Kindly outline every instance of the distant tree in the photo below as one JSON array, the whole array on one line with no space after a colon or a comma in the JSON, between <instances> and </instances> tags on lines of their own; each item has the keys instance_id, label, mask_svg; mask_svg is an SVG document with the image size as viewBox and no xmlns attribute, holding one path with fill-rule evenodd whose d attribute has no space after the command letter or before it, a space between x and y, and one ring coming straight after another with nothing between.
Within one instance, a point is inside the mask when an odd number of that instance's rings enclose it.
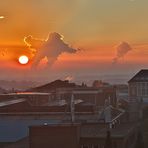
<instances>
[{"instance_id":1,"label":"distant tree","mask_svg":"<svg viewBox=\"0 0 148 148\"><path fill-rule=\"evenodd\" d=\"M105 142L104 148L113 148L112 145L112 143L110 131L107 131L107 134Z\"/></svg>"}]
</instances>

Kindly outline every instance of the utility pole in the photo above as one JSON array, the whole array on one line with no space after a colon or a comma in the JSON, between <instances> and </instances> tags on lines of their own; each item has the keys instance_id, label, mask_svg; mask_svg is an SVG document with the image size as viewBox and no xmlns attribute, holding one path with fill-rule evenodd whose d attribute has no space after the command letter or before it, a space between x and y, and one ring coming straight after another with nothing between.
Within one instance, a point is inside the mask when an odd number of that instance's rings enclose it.
<instances>
[{"instance_id":1,"label":"utility pole","mask_svg":"<svg viewBox=\"0 0 148 148\"><path fill-rule=\"evenodd\" d=\"M73 124L75 121L75 112L74 114L75 110L74 98L74 94L72 92L71 98L71 102L70 106L71 112L71 120Z\"/></svg>"}]
</instances>

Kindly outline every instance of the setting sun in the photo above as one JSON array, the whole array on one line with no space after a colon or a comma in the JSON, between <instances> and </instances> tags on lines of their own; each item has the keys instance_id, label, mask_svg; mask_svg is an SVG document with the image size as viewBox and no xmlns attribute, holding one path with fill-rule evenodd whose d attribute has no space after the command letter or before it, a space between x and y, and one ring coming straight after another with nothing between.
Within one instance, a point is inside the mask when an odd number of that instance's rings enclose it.
<instances>
[{"instance_id":1,"label":"setting sun","mask_svg":"<svg viewBox=\"0 0 148 148\"><path fill-rule=\"evenodd\" d=\"M29 60L27 56L23 55L24 56L20 56L19 59L18 59L20 64L27 64Z\"/></svg>"}]
</instances>

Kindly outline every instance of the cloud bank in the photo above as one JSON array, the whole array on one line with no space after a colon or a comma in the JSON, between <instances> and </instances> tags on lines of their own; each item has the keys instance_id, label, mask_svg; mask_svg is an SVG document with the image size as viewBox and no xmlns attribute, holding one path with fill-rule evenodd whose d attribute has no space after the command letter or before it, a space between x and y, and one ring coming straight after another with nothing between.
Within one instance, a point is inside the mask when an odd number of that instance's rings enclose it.
<instances>
[{"instance_id":1,"label":"cloud bank","mask_svg":"<svg viewBox=\"0 0 148 148\"><path fill-rule=\"evenodd\" d=\"M42 59L47 58L48 62L47 63L50 68L52 65L58 58L62 53L76 53L77 51L77 49L73 48L69 45L64 42L63 40L63 36L58 33L54 32L52 34L51 32L46 40L43 40L31 37L30 35L24 38L24 41L27 46L32 50L33 49L35 49L35 53L34 55L32 67L37 67Z\"/></svg>"}]
</instances>

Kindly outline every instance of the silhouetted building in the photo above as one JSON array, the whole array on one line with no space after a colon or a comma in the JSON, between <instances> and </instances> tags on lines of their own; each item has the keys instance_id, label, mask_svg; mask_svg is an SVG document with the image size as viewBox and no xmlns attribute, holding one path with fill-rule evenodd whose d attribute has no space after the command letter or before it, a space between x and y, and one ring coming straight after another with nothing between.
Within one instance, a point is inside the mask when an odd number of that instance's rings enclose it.
<instances>
[{"instance_id":1,"label":"silhouetted building","mask_svg":"<svg viewBox=\"0 0 148 148\"><path fill-rule=\"evenodd\" d=\"M80 126L77 124L63 124L59 125L52 125L38 126L34 126L30 127L30 135L29 133L30 141L30 148L48 148L46 147L53 148L79 148L80 130Z\"/></svg>"},{"instance_id":2,"label":"silhouetted building","mask_svg":"<svg viewBox=\"0 0 148 148\"><path fill-rule=\"evenodd\" d=\"M53 97L51 93L47 93L33 92L20 92L16 93L12 93L4 94L0 94L0 98L1 100L6 102L7 101L14 100L19 99L17 100L21 99L25 99L25 101L26 101L32 106L47 106L49 104L50 100L52 100ZM1 104L0 106L1 108Z\"/></svg>"},{"instance_id":3,"label":"silhouetted building","mask_svg":"<svg viewBox=\"0 0 148 148\"><path fill-rule=\"evenodd\" d=\"M112 106L116 107L117 103L116 93L116 89L112 86L108 86L110 87L105 87L95 88L91 87L75 88L60 88L56 89L55 95L56 93L56 99L62 99L69 103L71 98L71 96L74 92L74 96L76 100L82 100L81 105L93 105L94 107L99 106L104 106L107 99Z\"/></svg>"},{"instance_id":4,"label":"silhouetted building","mask_svg":"<svg viewBox=\"0 0 148 148\"><path fill-rule=\"evenodd\" d=\"M43 147L48 148L46 147L57 148L61 148L59 147L66 148L103 148L106 144L106 132L108 131L108 127L104 124L92 123L90 124L68 124L52 125L36 126L32 126L31 125L29 134L30 144L30 148L39 148ZM122 124L117 127L112 129L110 129L110 139L112 144L112 148L134 148L136 142L137 136L137 130L135 126L128 124Z\"/></svg>"},{"instance_id":5,"label":"silhouetted building","mask_svg":"<svg viewBox=\"0 0 148 148\"><path fill-rule=\"evenodd\" d=\"M148 70L146 69L142 69L144 70L141 70L132 78L128 81L129 87L129 109L130 121L134 121L138 120L142 118L142 110L141 106L143 102L148 101Z\"/></svg>"},{"instance_id":6,"label":"silhouetted building","mask_svg":"<svg viewBox=\"0 0 148 148\"><path fill-rule=\"evenodd\" d=\"M55 90L55 89L60 88L74 88L78 86L79 85L74 84L76 83L71 83L67 80L61 81L63 80L56 80L54 81L44 85L29 89L29 91L38 92L49 92L47 93L52 92L56 91Z\"/></svg>"},{"instance_id":7,"label":"silhouetted building","mask_svg":"<svg viewBox=\"0 0 148 148\"><path fill-rule=\"evenodd\" d=\"M131 101L140 102L147 100L148 100L148 69L144 69L142 70L141 70L132 78L128 81L129 85L129 96Z\"/></svg>"}]
</instances>

